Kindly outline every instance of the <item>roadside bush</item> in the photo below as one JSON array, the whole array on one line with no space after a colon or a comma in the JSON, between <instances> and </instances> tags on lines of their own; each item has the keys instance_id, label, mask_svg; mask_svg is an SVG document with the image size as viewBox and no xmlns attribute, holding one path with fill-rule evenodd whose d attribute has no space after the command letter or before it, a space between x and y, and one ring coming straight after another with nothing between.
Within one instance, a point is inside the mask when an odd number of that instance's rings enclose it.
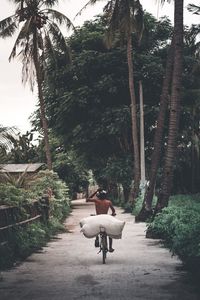
<instances>
[{"instance_id":1,"label":"roadside bush","mask_svg":"<svg viewBox=\"0 0 200 300\"><path fill-rule=\"evenodd\" d=\"M28 191L21 188L20 189L9 185L4 188L4 185L0 186L0 196L3 195L1 203L20 206L21 205L32 201L32 199L41 199L46 193L49 197L49 219L43 220L43 223L39 222L27 224L23 226L12 228L8 233L7 241L0 244L0 268L4 268L12 265L14 261L23 259L36 250L44 246L49 239L58 232L64 230L62 223L70 210L70 203L68 195L68 189L64 182L60 180L56 173L49 171L41 171L31 184ZM23 212L23 207L21 207L21 211ZM23 217L26 219L27 215Z\"/></svg>"},{"instance_id":2,"label":"roadside bush","mask_svg":"<svg viewBox=\"0 0 200 300\"><path fill-rule=\"evenodd\" d=\"M178 196L174 197L170 200L169 207L165 208L161 213L156 216L152 223L148 224L148 230L154 233L155 236L162 239L166 247L168 247L172 253L178 255L182 261L186 264L191 267L200 266L200 234L199 236L200 228L200 202L197 202L198 196L192 197Z\"/></svg>"},{"instance_id":3,"label":"roadside bush","mask_svg":"<svg viewBox=\"0 0 200 300\"><path fill-rule=\"evenodd\" d=\"M134 203L132 211L132 214L136 216L138 215L142 208L144 197L145 196L141 195L137 197ZM155 196L153 197L152 208L156 207L155 206L157 201L157 197Z\"/></svg>"},{"instance_id":4,"label":"roadside bush","mask_svg":"<svg viewBox=\"0 0 200 300\"><path fill-rule=\"evenodd\" d=\"M65 216L66 216L70 209L70 202L68 192L68 188L65 183L61 180L59 178L57 174L57 173L51 171L45 170L47 171L40 171L37 178L35 179L30 188L32 192L35 196L35 198L39 198L46 194L51 197L50 198L50 214L51 218L55 218L59 221L62 221Z\"/></svg>"},{"instance_id":5,"label":"roadside bush","mask_svg":"<svg viewBox=\"0 0 200 300\"><path fill-rule=\"evenodd\" d=\"M30 224L23 228L19 229L16 230L13 236L14 237L11 242L11 245L12 243L14 249L15 255L16 256L20 258L24 258L26 257L34 251L40 248L46 244L44 243L48 240L49 236L46 231L45 225L44 225L39 222L35 223Z\"/></svg>"},{"instance_id":6,"label":"roadside bush","mask_svg":"<svg viewBox=\"0 0 200 300\"><path fill-rule=\"evenodd\" d=\"M31 202L34 197L33 193L31 193L31 191L26 190L22 188L17 188L11 184L5 184L1 183L0 186L0 205L7 205L16 206L14 205L20 206L26 203L27 203Z\"/></svg>"},{"instance_id":7,"label":"roadside bush","mask_svg":"<svg viewBox=\"0 0 200 300\"><path fill-rule=\"evenodd\" d=\"M3 269L7 267L11 267L14 262L24 259L28 256L33 252L37 250L41 249L51 237L51 233L49 227L39 222L33 223L22 227L14 228L12 230L9 234L7 242L3 243L0 247L0 268Z\"/></svg>"}]
</instances>

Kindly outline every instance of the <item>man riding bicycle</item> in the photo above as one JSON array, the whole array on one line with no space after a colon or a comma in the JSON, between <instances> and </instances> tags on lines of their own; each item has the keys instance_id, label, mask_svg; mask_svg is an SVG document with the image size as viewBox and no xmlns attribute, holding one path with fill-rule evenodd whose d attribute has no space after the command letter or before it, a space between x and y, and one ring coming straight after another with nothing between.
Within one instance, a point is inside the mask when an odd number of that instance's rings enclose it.
<instances>
[{"instance_id":1,"label":"man riding bicycle","mask_svg":"<svg viewBox=\"0 0 200 300\"><path fill-rule=\"evenodd\" d=\"M116 215L115 210L113 206L111 201L107 199L107 192L104 190L100 188L98 190L93 193L90 197L86 199L86 202L94 202L95 204L96 214L98 215L103 214L107 214L109 209L109 207L112 211L112 216L114 216ZM108 251L111 252L115 251L114 250L112 247L112 238L109 237L109 247ZM97 235L95 242L95 247L99 247L99 238ZM93 196L97 195L96 196L96 197Z\"/></svg>"}]
</instances>

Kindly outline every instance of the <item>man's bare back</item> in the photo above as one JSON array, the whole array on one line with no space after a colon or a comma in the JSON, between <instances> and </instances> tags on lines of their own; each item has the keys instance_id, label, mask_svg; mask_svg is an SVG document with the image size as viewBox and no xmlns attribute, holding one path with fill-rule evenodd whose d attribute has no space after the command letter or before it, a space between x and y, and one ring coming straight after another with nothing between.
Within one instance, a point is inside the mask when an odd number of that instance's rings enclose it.
<instances>
[{"instance_id":1,"label":"man's bare back","mask_svg":"<svg viewBox=\"0 0 200 300\"><path fill-rule=\"evenodd\" d=\"M114 216L116 215L115 210L110 200L106 199L106 191L102 190L103 189L98 189L97 191L93 193L90 197L86 199L86 202L93 202L95 205L96 213L97 215L106 214L108 213L109 207L112 211L112 216ZM109 252L113 252L114 250L112 247L112 238L109 237ZM97 235L95 242L95 247L99 247L99 239ZM94 198L95 194L97 197Z\"/></svg>"},{"instance_id":2,"label":"man's bare back","mask_svg":"<svg viewBox=\"0 0 200 300\"><path fill-rule=\"evenodd\" d=\"M96 214L98 215L101 214L107 214L109 209L109 207L112 211L112 215L115 216L116 214L115 215L115 210L113 206L111 201L105 198L106 199L100 199L96 197L94 199L94 196L98 193L98 189L96 192L92 194L89 198L86 199L86 202L91 202L95 203Z\"/></svg>"}]
</instances>

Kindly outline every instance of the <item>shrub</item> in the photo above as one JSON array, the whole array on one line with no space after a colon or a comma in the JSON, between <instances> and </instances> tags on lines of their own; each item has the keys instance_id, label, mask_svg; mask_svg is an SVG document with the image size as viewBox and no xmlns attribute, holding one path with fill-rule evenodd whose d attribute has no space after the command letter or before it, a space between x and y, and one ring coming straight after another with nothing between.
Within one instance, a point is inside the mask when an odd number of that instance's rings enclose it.
<instances>
[{"instance_id":1,"label":"shrub","mask_svg":"<svg viewBox=\"0 0 200 300\"><path fill-rule=\"evenodd\" d=\"M11 265L17 259L23 259L37 249L41 248L54 234L64 229L62 222L70 210L70 203L68 195L68 189L64 182L59 179L56 173L49 171L41 171L31 184L28 192L21 188L17 188L11 185L0 185L0 198L2 195L2 202L1 203L19 206L26 203L32 199L39 199L46 193L51 193L50 202L50 218L44 223L37 222L14 228L9 233L7 242L0 244L0 268L4 268ZM23 206L20 211L23 211Z\"/></svg>"},{"instance_id":2,"label":"shrub","mask_svg":"<svg viewBox=\"0 0 200 300\"><path fill-rule=\"evenodd\" d=\"M34 196L32 192L21 188L17 188L14 186L10 184L2 184L4 183L0 184L0 205L9 205L13 206L17 205L20 206L26 203L27 203L31 202Z\"/></svg>"},{"instance_id":3,"label":"shrub","mask_svg":"<svg viewBox=\"0 0 200 300\"><path fill-rule=\"evenodd\" d=\"M138 215L142 208L144 197L144 195L140 195L135 201L132 211L132 214L136 216ZM157 197L155 196L153 197L152 208L156 207L155 206L157 201Z\"/></svg>"},{"instance_id":4,"label":"shrub","mask_svg":"<svg viewBox=\"0 0 200 300\"><path fill-rule=\"evenodd\" d=\"M197 201L198 197L191 197L177 196L170 200L169 206L156 216L152 223L148 224L148 230L153 231L156 237L162 238L164 243L170 250L174 254L178 255L183 262L190 266L194 266L194 264L200 264L200 234L199 236L200 228L200 203Z\"/></svg>"}]
</instances>

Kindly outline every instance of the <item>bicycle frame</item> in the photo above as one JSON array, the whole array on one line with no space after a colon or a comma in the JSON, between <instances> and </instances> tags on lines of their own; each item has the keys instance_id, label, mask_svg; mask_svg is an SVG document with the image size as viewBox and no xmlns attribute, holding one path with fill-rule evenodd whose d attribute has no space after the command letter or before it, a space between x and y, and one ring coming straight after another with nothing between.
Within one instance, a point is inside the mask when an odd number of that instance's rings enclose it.
<instances>
[{"instance_id":1,"label":"bicycle frame","mask_svg":"<svg viewBox=\"0 0 200 300\"><path fill-rule=\"evenodd\" d=\"M100 249L99 253L102 252L102 263L105 264L107 252L108 252L107 241L107 235L104 227L100 227Z\"/></svg>"}]
</instances>

